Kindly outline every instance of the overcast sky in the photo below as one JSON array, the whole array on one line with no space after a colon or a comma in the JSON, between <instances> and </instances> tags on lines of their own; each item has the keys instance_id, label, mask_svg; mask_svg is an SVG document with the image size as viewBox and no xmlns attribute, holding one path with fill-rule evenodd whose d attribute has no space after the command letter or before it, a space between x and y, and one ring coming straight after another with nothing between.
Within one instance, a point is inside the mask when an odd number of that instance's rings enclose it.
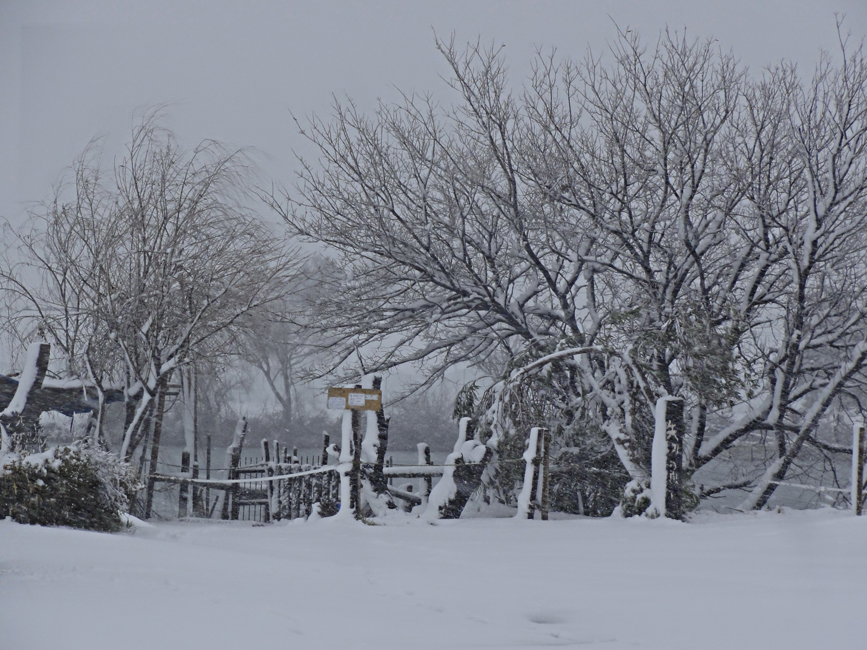
<instances>
[{"instance_id":1,"label":"overcast sky","mask_svg":"<svg viewBox=\"0 0 867 650\"><path fill-rule=\"evenodd\" d=\"M835 13L847 14L846 27L858 41L867 34L867 1L855 0L608 1L420 2L399 1L329 2L197 2L185 0L36 2L0 0L0 215L19 223L27 203L45 198L62 171L94 136L104 136L108 152L114 153L130 131L134 110L160 103L171 103L169 124L186 145L209 137L240 146L254 146L267 156L265 170L284 184L292 181L294 149L306 153L289 114L327 113L332 94L349 95L370 108L377 98L395 99L396 90L431 92L447 100L448 93L439 77L446 69L434 50L433 34L505 44L509 66L517 80L526 75L535 47L556 47L562 54L580 56L589 46L600 52L615 35L614 23L637 30L652 41L667 24L696 36L712 36L755 69L781 58L794 59L808 76L821 48L835 48Z\"/></svg>"}]
</instances>

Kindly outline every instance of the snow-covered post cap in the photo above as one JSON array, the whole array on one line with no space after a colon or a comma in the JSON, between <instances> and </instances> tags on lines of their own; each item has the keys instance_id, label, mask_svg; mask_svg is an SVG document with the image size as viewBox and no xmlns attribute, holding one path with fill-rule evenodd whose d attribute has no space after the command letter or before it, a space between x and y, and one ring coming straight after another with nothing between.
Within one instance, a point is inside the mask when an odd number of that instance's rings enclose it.
<instances>
[{"instance_id":1,"label":"snow-covered post cap","mask_svg":"<svg viewBox=\"0 0 867 650\"><path fill-rule=\"evenodd\" d=\"M352 518L351 505L351 477L353 456L350 450L352 439L352 410L344 408L341 427L341 446L338 461L338 471L340 478L339 496L340 500L340 508L334 519Z\"/></svg>"}]
</instances>

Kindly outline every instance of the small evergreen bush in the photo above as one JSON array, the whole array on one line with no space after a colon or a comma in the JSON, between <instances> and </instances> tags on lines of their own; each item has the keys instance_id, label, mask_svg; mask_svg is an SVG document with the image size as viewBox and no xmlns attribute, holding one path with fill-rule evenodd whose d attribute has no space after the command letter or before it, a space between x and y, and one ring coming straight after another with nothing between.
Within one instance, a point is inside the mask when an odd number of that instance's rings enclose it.
<instances>
[{"instance_id":1,"label":"small evergreen bush","mask_svg":"<svg viewBox=\"0 0 867 650\"><path fill-rule=\"evenodd\" d=\"M121 514L128 511L130 498L141 487L131 466L122 462L110 453L85 444L55 447L40 454L6 456L0 469L0 519L10 516L15 522L53 526L65 526L100 531L117 531L124 527Z\"/></svg>"},{"instance_id":2,"label":"small evergreen bush","mask_svg":"<svg viewBox=\"0 0 867 650\"><path fill-rule=\"evenodd\" d=\"M634 479L627 484L620 506L620 514L624 517L630 517L642 515L647 511L651 504L651 491L649 479L638 480Z\"/></svg>"}]
</instances>

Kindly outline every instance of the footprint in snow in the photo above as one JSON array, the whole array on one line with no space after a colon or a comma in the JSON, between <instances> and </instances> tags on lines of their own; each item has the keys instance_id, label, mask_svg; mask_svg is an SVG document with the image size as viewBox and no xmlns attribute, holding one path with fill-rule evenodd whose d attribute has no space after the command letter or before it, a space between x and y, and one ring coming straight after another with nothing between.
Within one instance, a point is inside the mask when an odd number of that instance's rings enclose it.
<instances>
[{"instance_id":1,"label":"footprint in snow","mask_svg":"<svg viewBox=\"0 0 867 650\"><path fill-rule=\"evenodd\" d=\"M526 615L528 620L534 623L542 625L551 625L567 623L570 620L563 614L558 612L548 611L540 611Z\"/></svg>"}]
</instances>

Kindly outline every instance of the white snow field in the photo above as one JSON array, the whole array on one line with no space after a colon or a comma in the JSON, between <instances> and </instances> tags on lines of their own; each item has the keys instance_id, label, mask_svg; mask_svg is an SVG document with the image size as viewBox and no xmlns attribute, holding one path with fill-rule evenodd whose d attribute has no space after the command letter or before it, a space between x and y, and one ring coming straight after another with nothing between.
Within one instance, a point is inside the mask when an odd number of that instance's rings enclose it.
<instances>
[{"instance_id":1,"label":"white snow field","mask_svg":"<svg viewBox=\"0 0 867 650\"><path fill-rule=\"evenodd\" d=\"M177 522L137 528L134 533L104 534L27 526L0 520L0 647L4 650L200 649L331 648L337 649L492 648L533 648L545 646L597 646L604 649L867 649L864 615L867 604L867 518L833 510L787 511L743 515L703 515L688 524L660 520L578 519L546 522L476 519L425 524L417 520L377 526L327 520L263 526Z\"/></svg>"}]
</instances>

